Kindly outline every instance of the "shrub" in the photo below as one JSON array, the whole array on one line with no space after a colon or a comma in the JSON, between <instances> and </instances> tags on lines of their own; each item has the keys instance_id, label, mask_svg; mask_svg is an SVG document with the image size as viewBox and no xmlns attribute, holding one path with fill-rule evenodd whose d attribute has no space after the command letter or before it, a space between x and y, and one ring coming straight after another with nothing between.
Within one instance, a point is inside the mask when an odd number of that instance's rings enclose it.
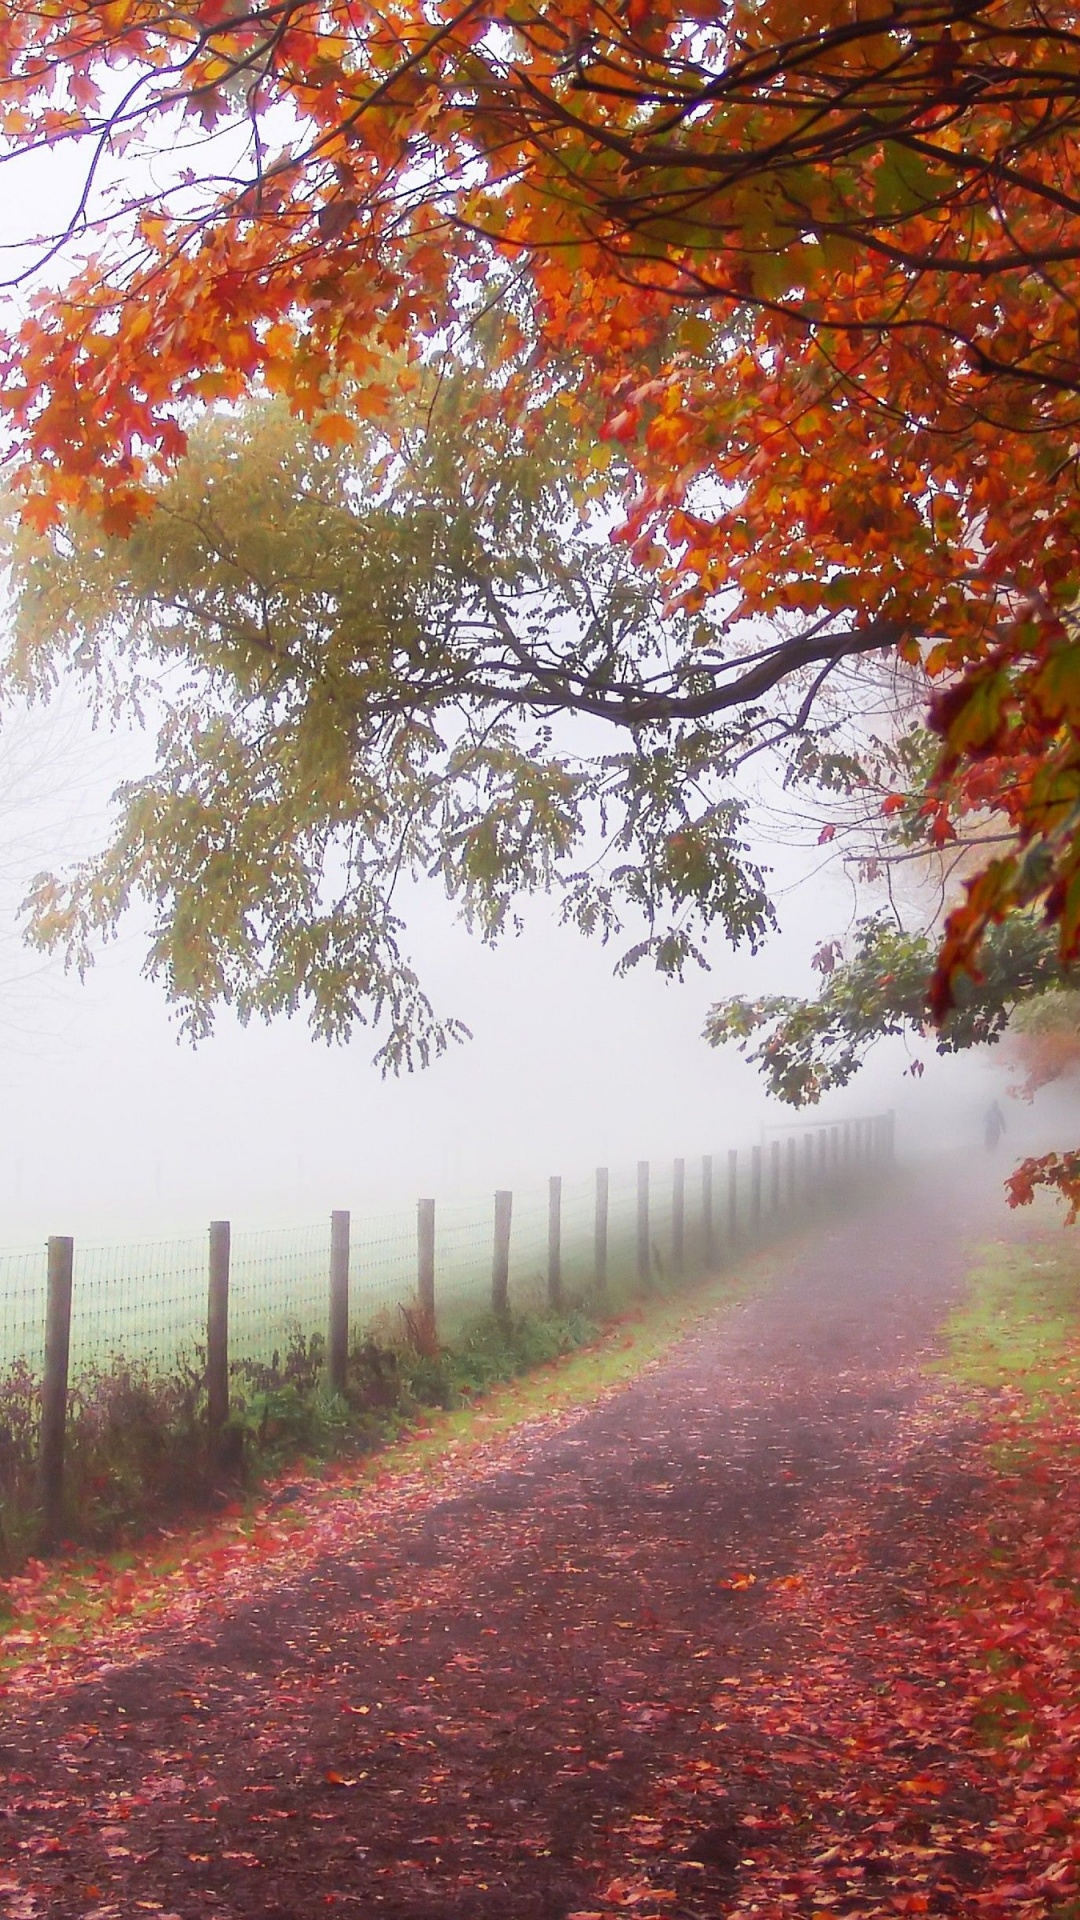
<instances>
[{"instance_id":1,"label":"shrub","mask_svg":"<svg viewBox=\"0 0 1080 1920\"><path fill-rule=\"evenodd\" d=\"M0 1378L0 1558L5 1564L19 1560L33 1545L37 1455L40 1420L40 1388L24 1359L13 1362Z\"/></svg>"},{"instance_id":2,"label":"shrub","mask_svg":"<svg viewBox=\"0 0 1080 1920\"><path fill-rule=\"evenodd\" d=\"M80 1536L101 1544L130 1526L176 1510L206 1495L209 1467L205 1434L203 1369L197 1356L164 1374L148 1358L132 1359L117 1351L106 1365L86 1369L76 1377L71 1390L65 1460L69 1506Z\"/></svg>"},{"instance_id":3,"label":"shrub","mask_svg":"<svg viewBox=\"0 0 1080 1920\"><path fill-rule=\"evenodd\" d=\"M549 1363L595 1339L599 1327L581 1307L571 1307L557 1314L534 1313L503 1319L491 1314L473 1324L448 1355L452 1382L458 1391L469 1393L513 1378L537 1366Z\"/></svg>"},{"instance_id":4,"label":"shrub","mask_svg":"<svg viewBox=\"0 0 1080 1920\"><path fill-rule=\"evenodd\" d=\"M404 1314L402 1338L390 1340L393 1324L356 1342L349 1353L345 1395L332 1392L326 1379L326 1339L295 1324L269 1361L241 1360L233 1362L230 1421L211 1449L206 1421L205 1354L199 1347L167 1373L157 1371L151 1358L134 1359L118 1351L103 1365L84 1369L72 1384L65 1459L69 1536L97 1546L108 1545L177 1512L222 1496L226 1482L254 1484L266 1473L305 1455L321 1458L373 1448L422 1408L447 1407L582 1346L597 1335L597 1326L580 1307L555 1315L536 1313L479 1320L451 1347L440 1347L424 1322ZM21 1360L0 1377L0 1560L10 1568L34 1547L38 1525L36 1474L41 1387Z\"/></svg>"}]
</instances>

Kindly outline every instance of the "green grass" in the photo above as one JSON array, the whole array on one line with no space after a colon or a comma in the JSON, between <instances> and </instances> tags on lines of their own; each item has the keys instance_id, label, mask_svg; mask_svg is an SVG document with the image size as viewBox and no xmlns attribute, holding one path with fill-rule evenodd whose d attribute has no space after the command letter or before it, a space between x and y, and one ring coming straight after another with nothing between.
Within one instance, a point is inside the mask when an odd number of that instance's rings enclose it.
<instances>
[{"instance_id":1,"label":"green grass","mask_svg":"<svg viewBox=\"0 0 1080 1920\"><path fill-rule=\"evenodd\" d=\"M1035 1407L1046 1394L1059 1390L1076 1365L1070 1350L1080 1336L1080 1247L1072 1233L1023 1245L995 1244L983 1250L969 1277L967 1299L944 1323L945 1353L939 1367L952 1378L982 1388L1018 1388Z\"/></svg>"}]
</instances>

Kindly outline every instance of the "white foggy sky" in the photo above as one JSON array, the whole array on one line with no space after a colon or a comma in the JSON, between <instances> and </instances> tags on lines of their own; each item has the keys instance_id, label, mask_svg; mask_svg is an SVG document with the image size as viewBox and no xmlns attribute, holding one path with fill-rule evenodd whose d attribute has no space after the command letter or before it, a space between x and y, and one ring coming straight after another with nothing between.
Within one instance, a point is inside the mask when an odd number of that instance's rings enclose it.
<instances>
[{"instance_id":1,"label":"white foggy sky","mask_svg":"<svg viewBox=\"0 0 1080 1920\"><path fill-rule=\"evenodd\" d=\"M104 954L85 984L20 951L15 912L31 874L93 845L113 783L144 761L145 744L94 739L67 711L59 721L40 714L6 720L0 742L0 1245L24 1244L55 1232L120 1240L199 1227L212 1215L251 1225L318 1219L336 1205L380 1209L428 1192L444 1198L645 1157L662 1160L751 1142L765 1118L791 1118L765 1100L758 1078L732 1051L712 1052L699 1038L706 1008L724 993L810 988L809 954L820 939L843 933L850 919L851 893L840 875L826 871L781 899L782 931L756 959L711 939L712 971L669 985L644 968L622 981L612 979L612 953L558 926L542 901L526 908L527 932L490 952L449 920L438 889L418 899L416 952L431 998L472 1026L475 1038L421 1074L384 1082L369 1062L375 1042L361 1031L347 1048L313 1043L302 1019L241 1030L228 1017L197 1051L180 1041L161 990L140 979L143 946L134 924ZM903 1077L907 1051L892 1042L822 1116L898 1106L909 1140L928 1146L972 1127L998 1076L977 1059L931 1064L922 1082ZM27 162L0 212L0 245L49 229L67 211L77 170L60 154ZM808 857L765 847L762 857L792 879Z\"/></svg>"},{"instance_id":2,"label":"white foggy sky","mask_svg":"<svg viewBox=\"0 0 1080 1920\"><path fill-rule=\"evenodd\" d=\"M451 1198L648 1157L660 1162L753 1141L763 1120L792 1117L765 1099L757 1077L732 1051L709 1050L699 1037L706 1008L723 993L809 988L808 955L821 937L844 931L851 893L838 873L826 871L782 898L783 930L757 958L711 941L712 971L669 985L647 969L613 980L612 953L557 925L546 902L526 907L526 932L491 951L451 921L438 886L417 893L415 951L432 998L470 1024L475 1037L424 1072L385 1082L371 1064L375 1042L362 1031L344 1048L313 1042L302 1019L243 1029L224 1016L214 1037L195 1049L180 1039L161 990L139 978L145 947L134 920L82 984L59 964L20 954L15 911L31 873L94 844L112 783L144 758L146 743L93 736L63 706L58 718L39 712L10 718L2 737L9 792L0 801L7 864L0 880L0 1018L0 1245L25 1244L53 1231L116 1240L192 1229L219 1215L253 1227L319 1219L334 1206L379 1210L425 1193ZM840 1116L896 1104L913 1143L971 1130L997 1076L975 1059L931 1064L922 1082L903 1076L908 1052L894 1043L821 1113ZM794 869L800 855L763 849Z\"/></svg>"}]
</instances>

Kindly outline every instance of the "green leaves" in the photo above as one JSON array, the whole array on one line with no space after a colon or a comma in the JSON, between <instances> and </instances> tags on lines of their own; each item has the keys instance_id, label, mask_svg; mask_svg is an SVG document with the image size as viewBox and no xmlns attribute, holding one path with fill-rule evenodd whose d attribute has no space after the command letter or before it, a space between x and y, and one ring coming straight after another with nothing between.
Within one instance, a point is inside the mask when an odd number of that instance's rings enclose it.
<instances>
[{"instance_id":1,"label":"green leaves","mask_svg":"<svg viewBox=\"0 0 1080 1920\"><path fill-rule=\"evenodd\" d=\"M708 928L755 945L772 919L763 880L741 837L743 810L726 791L728 755L746 744L748 724L647 715L658 678L680 695L706 689L721 644L709 620L667 611L662 588L589 523L606 481L584 489L570 457L577 429L559 405L519 425L484 371L449 360L424 373L383 421L353 407L344 431L299 425L275 402L204 422L150 515L123 541L74 516L51 538L17 529L9 539L15 602L7 687L45 697L64 673L79 675L106 717L144 710L158 725L154 771L120 791L111 842L73 873L40 876L28 900L32 936L82 968L134 903L150 910L149 972L162 980L190 1035L204 1035L222 1004L243 1020L304 1011L317 1035L332 1041L367 1023L380 1030L380 1060L391 1069L424 1063L465 1031L431 1006L409 959L401 881L438 879L460 915L489 941L516 925L531 893L561 891L567 920L606 939L625 936L622 966L647 958L668 974L703 961ZM618 734L602 718L627 706L642 717Z\"/></svg>"},{"instance_id":2,"label":"green leaves","mask_svg":"<svg viewBox=\"0 0 1080 1920\"><path fill-rule=\"evenodd\" d=\"M709 1013L704 1036L713 1046L733 1043L759 1069L772 1095L795 1106L816 1104L825 1093L848 1084L873 1044L884 1035L928 1032L936 943L928 935L904 933L880 914L859 923L854 954L827 971L817 1000L768 995L753 1002L739 997L718 1003ZM963 978L956 983L956 1004L934 1036L938 1053L999 1041L1017 1005L1071 981L1062 964L1053 932L1019 914L989 930L980 955L980 979Z\"/></svg>"}]
</instances>

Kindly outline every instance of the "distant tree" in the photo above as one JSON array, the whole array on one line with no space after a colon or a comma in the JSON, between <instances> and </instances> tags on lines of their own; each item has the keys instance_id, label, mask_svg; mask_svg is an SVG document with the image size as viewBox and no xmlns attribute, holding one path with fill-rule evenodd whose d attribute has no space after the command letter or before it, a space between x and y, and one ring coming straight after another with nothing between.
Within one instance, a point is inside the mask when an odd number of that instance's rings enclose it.
<instances>
[{"instance_id":1,"label":"distant tree","mask_svg":"<svg viewBox=\"0 0 1080 1920\"><path fill-rule=\"evenodd\" d=\"M1014 1089L1018 1097L1031 1101L1042 1087L1072 1077L1080 1068L1080 986L1065 985L1030 1002L1021 1002L1010 1021L1003 1049L1009 1064L1017 1068L1023 1076Z\"/></svg>"}]
</instances>

